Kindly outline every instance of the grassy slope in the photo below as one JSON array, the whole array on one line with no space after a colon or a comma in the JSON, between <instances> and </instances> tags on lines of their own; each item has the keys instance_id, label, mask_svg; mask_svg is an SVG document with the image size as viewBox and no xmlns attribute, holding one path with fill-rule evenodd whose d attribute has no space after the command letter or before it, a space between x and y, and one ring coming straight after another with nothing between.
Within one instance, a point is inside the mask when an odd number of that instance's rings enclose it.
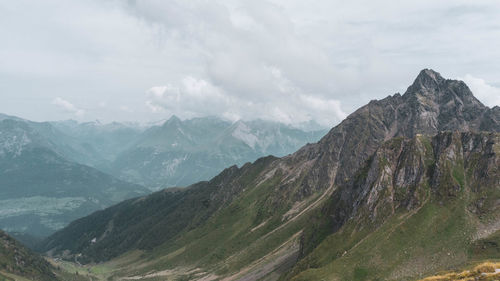
<instances>
[{"instance_id":1,"label":"grassy slope","mask_svg":"<svg viewBox=\"0 0 500 281\"><path fill-rule=\"evenodd\" d=\"M190 231L185 231L175 240L156 248L145 256L138 258L133 270L119 272L119 275L141 274L160 269L171 269L179 267L201 268L205 271L213 272L218 275L225 275L237 272L260 258L265 256L300 232L307 223L307 215L274 232L271 232L282 224L282 215L286 212L285 208L276 210L270 215L262 215L262 213L270 214L272 210L266 210L266 194L279 178L277 176L268 180L255 188L250 188L235 200L226 208L220 210L201 226ZM251 230L262 224L263 225L253 231ZM189 278L189 272L183 276Z\"/></svg>"},{"instance_id":2,"label":"grassy slope","mask_svg":"<svg viewBox=\"0 0 500 281\"><path fill-rule=\"evenodd\" d=\"M25 247L2 231L0 231L0 271L6 274L9 274L23 276L29 279L38 280L53 280L55 276L53 273L54 268L42 258Z\"/></svg>"},{"instance_id":3,"label":"grassy slope","mask_svg":"<svg viewBox=\"0 0 500 281\"><path fill-rule=\"evenodd\" d=\"M366 236L360 235L352 235L347 225L345 230L330 236L308 257L309 261L315 264L318 268L311 268L297 275L293 280L334 280L384 280L388 279L401 280L411 279L423 272L430 272L461 264L467 259L467 249L470 242L470 228L467 215L459 202L444 206L434 202L428 202L414 214L396 214L378 229Z\"/></svg>"},{"instance_id":4,"label":"grassy slope","mask_svg":"<svg viewBox=\"0 0 500 281\"><path fill-rule=\"evenodd\" d=\"M259 160L237 178L238 184L244 187L242 192L230 201L229 205L216 210L213 214L205 216L200 212L196 212L196 216L209 219L200 220L199 224L182 225L170 238L161 240L151 238L146 240L151 234L144 235L142 227L127 230L119 235L142 235L138 243L166 241L151 248L132 251L122 251L122 256L107 263L96 266L85 267L84 271L89 269L91 274L105 278L121 276L146 275L152 271L171 269L176 268L175 275L180 278L191 278L192 273L190 269L201 268L197 271L211 272L220 275L230 275L249 265L272 252L288 241L292 244L298 245L298 233L307 225L307 219L304 215L274 232L278 226L283 225L283 214L291 208L290 204L283 204L277 205L273 203L273 193L269 189L274 189L282 178L280 171L263 182L258 176L268 160L272 162L273 158ZM120 228L129 217L124 214L110 212L114 222L114 229ZM108 224L106 216L99 216L103 221L97 221L89 217L87 223L92 224L99 228L106 228ZM82 243L88 243L96 234L89 233L82 239ZM149 213L143 215L149 219L158 219L161 214ZM285 251L285 255L298 251L298 247L290 247L291 251ZM159 229L156 234L166 235L164 230ZM311 196L308 201L317 200L318 196ZM171 224L163 224L168 229L174 229ZM162 200L158 208L166 206ZM193 202L198 207L201 199ZM166 203L173 204L176 202L171 200ZM78 232L80 228L76 227L73 231ZM105 245L114 242L110 240ZM144 227L144 231L151 230ZM116 251L116 247L110 249Z\"/></svg>"}]
</instances>

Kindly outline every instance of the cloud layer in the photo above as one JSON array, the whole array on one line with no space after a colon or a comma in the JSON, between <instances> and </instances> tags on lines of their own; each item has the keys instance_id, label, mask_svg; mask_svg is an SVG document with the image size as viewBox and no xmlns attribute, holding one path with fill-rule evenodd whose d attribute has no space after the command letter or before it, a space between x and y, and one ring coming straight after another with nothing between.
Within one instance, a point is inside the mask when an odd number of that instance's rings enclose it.
<instances>
[{"instance_id":1,"label":"cloud layer","mask_svg":"<svg viewBox=\"0 0 500 281\"><path fill-rule=\"evenodd\" d=\"M82 109L78 108L73 104L68 101L63 99L59 97L56 97L52 102L52 103L64 111L75 115L77 117L83 117L83 116L85 113L86 112Z\"/></svg>"},{"instance_id":2,"label":"cloud layer","mask_svg":"<svg viewBox=\"0 0 500 281\"><path fill-rule=\"evenodd\" d=\"M20 0L0 2L0 25L9 28L0 28L0 91L2 95L0 111L38 120L72 118L78 111L69 110L53 111L53 102L57 97L86 109L83 119L92 119L144 121L165 118L174 113L184 118L209 114L231 118L262 118L297 124L310 118L330 127L358 107L373 99L404 91L422 68L433 68L447 77L464 77L482 101L491 106L498 105L497 91L500 81L500 53L493 47L500 44L500 2L495 0L417 1L340 1L257 0L253 1L205 0L182 1L143 0L72 1L52 0L41 2Z\"/></svg>"},{"instance_id":3,"label":"cloud layer","mask_svg":"<svg viewBox=\"0 0 500 281\"><path fill-rule=\"evenodd\" d=\"M152 87L148 92L148 99L146 103L153 112L173 114L187 118L202 116L219 116L234 121L241 119L254 119L258 118L277 121L289 124L296 124L314 120L325 127L342 120L346 115L343 111L338 100L322 98L304 94L300 91L286 84L277 77L276 89L268 92L273 97L264 99L257 96L246 96L232 95L221 88L215 86L208 81L187 76L183 79L179 85L171 85Z\"/></svg>"}]
</instances>

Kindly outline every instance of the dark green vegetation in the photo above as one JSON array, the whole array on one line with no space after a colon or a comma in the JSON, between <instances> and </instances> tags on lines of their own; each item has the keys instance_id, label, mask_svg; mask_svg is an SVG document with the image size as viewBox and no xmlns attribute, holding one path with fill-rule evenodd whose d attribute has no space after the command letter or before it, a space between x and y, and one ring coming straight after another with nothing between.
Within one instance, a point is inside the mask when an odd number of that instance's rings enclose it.
<instances>
[{"instance_id":1,"label":"dark green vegetation","mask_svg":"<svg viewBox=\"0 0 500 281\"><path fill-rule=\"evenodd\" d=\"M234 166L226 170L209 182L202 182L185 189L169 188L146 197L129 200L117 205L76 221L68 226L67 230L74 234L69 236L59 232L53 235L53 240L57 245L61 244L72 252L82 252L83 256L79 259L83 262L108 260L109 258L117 256L132 248L151 249L176 236L183 229L195 228L205 222L217 209L222 204L231 202L233 196L231 192L214 194L220 186L229 184L244 186L249 179L248 174L258 174L266 163L274 160L274 157L262 158L252 166L248 165L239 170ZM96 237L95 247L88 247ZM240 178L244 173L248 178ZM92 232L84 232L88 229L92 229ZM77 235L79 240L73 240Z\"/></svg>"},{"instance_id":2,"label":"dark green vegetation","mask_svg":"<svg viewBox=\"0 0 500 281\"><path fill-rule=\"evenodd\" d=\"M494 243L486 243L500 227L498 213L500 152L500 108L489 109L479 102L463 82L445 79L433 70L423 70L404 95L396 94L362 107L333 129L317 143L306 145L294 154L281 158L264 158L240 168L230 167L210 181L179 189L159 192L143 198L130 200L77 221L50 237L41 244L41 250L72 260L76 256L83 262L97 262L109 260L106 277L132 276L146 278L183 278L187 280L206 278L237 280L279 279L291 280L414 280L424 274L461 266L481 257L477 247L491 245L483 249L483 257L495 257Z\"/></svg>"},{"instance_id":3,"label":"dark green vegetation","mask_svg":"<svg viewBox=\"0 0 500 281\"><path fill-rule=\"evenodd\" d=\"M98 277L93 276L87 271L82 270L78 267L72 266L67 266L63 262L63 266L53 264L53 262L49 262L38 254L28 249L4 232L0 230L0 281L26 281L30 280L43 281L54 281L58 280L65 281L80 281L99 280Z\"/></svg>"},{"instance_id":4,"label":"dark green vegetation","mask_svg":"<svg viewBox=\"0 0 500 281\"><path fill-rule=\"evenodd\" d=\"M41 257L27 249L6 234L0 230L0 280L14 280L7 276L8 275L12 274L26 278L30 280L41 280L46 281L55 280L56 276L53 272L54 268L46 261Z\"/></svg>"}]
</instances>

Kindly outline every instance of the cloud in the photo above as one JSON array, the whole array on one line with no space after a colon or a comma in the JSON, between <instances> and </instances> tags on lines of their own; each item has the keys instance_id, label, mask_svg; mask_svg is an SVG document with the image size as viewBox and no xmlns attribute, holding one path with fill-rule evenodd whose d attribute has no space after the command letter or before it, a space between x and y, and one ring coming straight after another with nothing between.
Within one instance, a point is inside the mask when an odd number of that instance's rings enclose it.
<instances>
[{"instance_id":1,"label":"cloud","mask_svg":"<svg viewBox=\"0 0 500 281\"><path fill-rule=\"evenodd\" d=\"M485 50L489 57L477 51L483 47L477 44L485 36L495 33L495 15L488 7L495 6L491 1L480 1L473 5L464 1L441 3L425 0L414 3L395 4L386 0L342 5L342 9L333 1L318 1L310 5L295 1L219 1L208 4L202 1L191 4L181 1L172 1L170 5L165 5L160 1L137 1L126 7L128 11L150 25L162 27L161 39L172 43L177 42L196 54L200 64L197 72L189 72L177 80L166 78L171 83L155 90L164 90L169 102L159 102L152 99L147 102L154 112L167 108L179 115L190 115L215 113L233 118L249 118L258 116L290 123L301 122L308 117L324 124L333 125L345 116L345 111L350 111L374 98L381 98L397 91L403 91L422 68L432 67L449 77L449 70L463 69L446 63L446 58L461 57L466 53L471 53L474 61L488 61L492 57L499 57L491 53L491 48ZM194 77L217 89L204 92L208 100L195 95L187 100L172 97L190 96L185 85L185 77ZM209 103L211 108L202 107Z\"/></svg>"},{"instance_id":2,"label":"cloud","mask_svg":"<svg viewBox=\"0 0 500 281\"><path fill-rule=\"evenodd\" d=\"M152 112L174 114L184 118L209 115L214 116L220 116L233 121L240 119L261 119L278 121L289 124L296 124L314 120L327 127L342 120L347 115L342 111L339 100L329 99L324 99L320 97L305 94L280 75L278 70L270 67L270 72L276 76L274 89L268 94L273 97L269 99L253 98L249 96L234 95L206 80L187 76L178 84L171 84L153 87L147 92L148 99L146 103Z\"/></svg>"},{"instance_id":3,"label":"cloud","mask_svg":"<svg viewBox=\"0 0 500 281\"><path fill-rule=\"evenodd\" d=\"M467 84L475 96L482 102L486 105L492 107L496 106L500 106L500 88L489 85L484 79L478 78L468 74L460 80L463 80Z\"/></svg>"},{"instance_id":4,"label":"cloud","mask_svg":"<svg viewBox=\"0 0 500 281\"><path fill-rule=\"evenodd\" d=\"M63 99L59 97L56 97L52 102L52 103L65 111L73 114L78 117L83 117L85 113L85 111L84 110L77 107L73 104L68 101Z\"/></svg>"},{"instance_id":5,"label":"cloud","mask_svg":"<svg viewBox=\"0 0 500 281\"><path fill-rule=\"evenodd\" d=\"M55 96L68 100L85 100L85 118L91 119L144 121L168 117L169 112L187 116L218 113L231 119L261 117L292 122L312 118L331 125L343 115L368 102L406 89L422 68L433 68L447 77L463 77L467 72L483 78L490 85L500 85L500 69L490 66L500 64L500 53L493 46L500 44L500 2L495 0L417 1L393 1L389 0L361 1L320 0L309 2L294 0L192 0L145 0L77 1L51 0L38 3L28 0L0 1L0 25L10 27L0 29L0 37L3 43L0 49L0 88L2 99L0 110L38 120L66 118L67 112L51 110L50 106L40 107L40 100L51 100ZM120 105L128 107L134 114L119 109ZM98 106L102 100L108 101L108 106ZM486 102L496 102L490 95ZM159 97L154 96L155 91L163 94Z\"/></svg>"}]
</instances>

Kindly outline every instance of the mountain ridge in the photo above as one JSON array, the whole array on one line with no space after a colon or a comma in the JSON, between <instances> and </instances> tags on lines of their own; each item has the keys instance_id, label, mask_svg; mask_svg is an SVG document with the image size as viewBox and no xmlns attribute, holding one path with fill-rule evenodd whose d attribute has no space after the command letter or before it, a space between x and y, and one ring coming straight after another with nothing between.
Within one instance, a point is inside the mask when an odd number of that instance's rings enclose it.
<instances>
[{"instance_id":1,"label":"mountain ridge","mask_svg":"<svg viewBox=\"0 0 500 281\"><path fill-rule=\"evenodd\" d=\"M151 186L153 190L170 186L186 186L201 180L208 180L226 167L235 164L240 166L246 163L267 155L283 156L294 151L305 143L315 141L321 137L326 131L316 131L308 132L278 123L260 120L229 122L214 117L198 118L183 121L176 117L172 117L160 126L151 127L143 133L131 148L120 153L115 161L111 166L110 173L125 180Z\"/></svg>"}]
</instances>

